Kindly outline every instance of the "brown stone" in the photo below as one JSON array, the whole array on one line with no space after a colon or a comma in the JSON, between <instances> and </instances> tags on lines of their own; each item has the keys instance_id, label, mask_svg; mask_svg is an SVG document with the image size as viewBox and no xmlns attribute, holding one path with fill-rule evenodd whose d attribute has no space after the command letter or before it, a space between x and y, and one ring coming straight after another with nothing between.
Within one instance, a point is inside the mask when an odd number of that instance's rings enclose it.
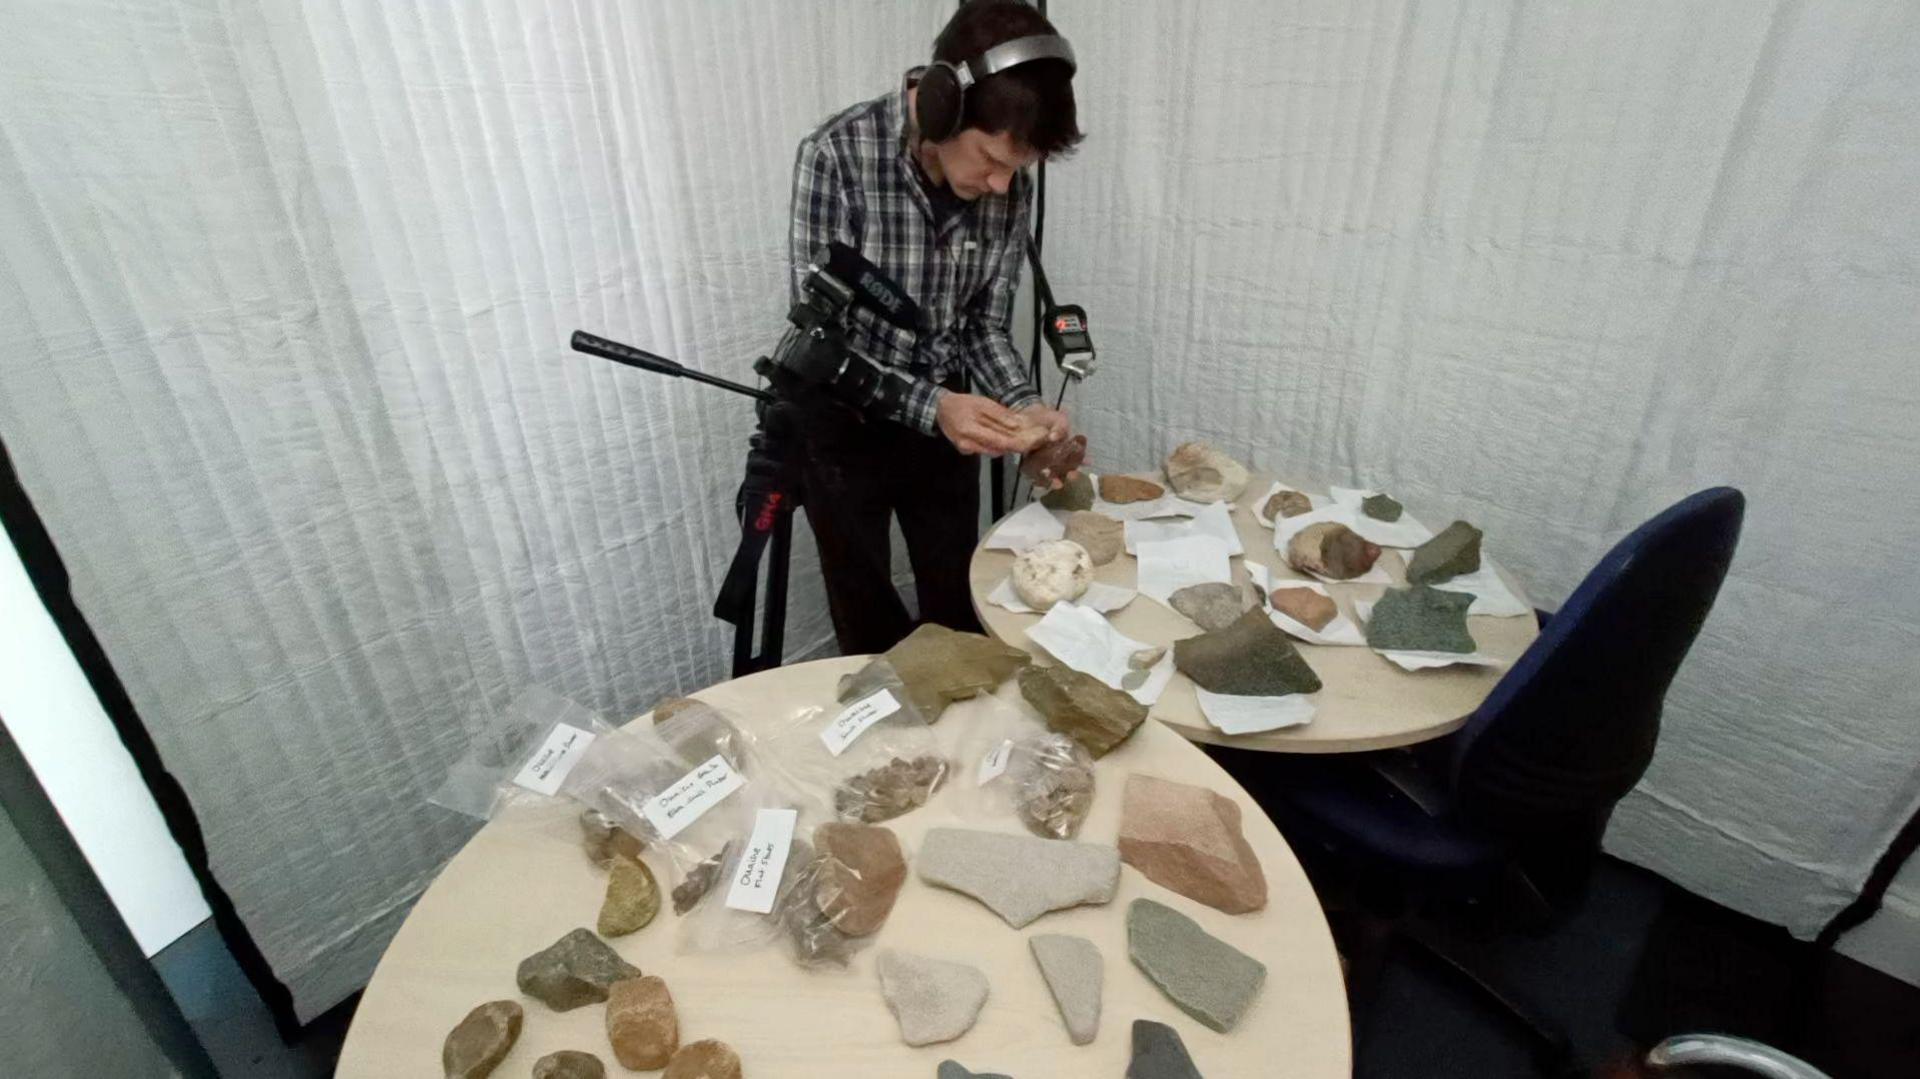
<instances>
[{"instance_id":1,"label":"brown stone","mask_svg":"<svg viewBox=\"0 0 1920 1079\"><path fill-rule=\"evenodd\" d=\"M1258 859L1242 832L1239 804L1208 789L1134 773L1126 780L1118 845L1122 860L1140 870L1150 880L1182 895L1228 913L1245 913L1265 907L1268 886Z\"/></svg>"},{"instance_id":2,"label":"brown stone","mask_svg":"<svg viewBox=\"0 0 1920 1079\"><path fill-rule=\"evenodd\" d=\"M593 1054L576 1050L562 1050L539 1058L533 1066L532 1079L604 1079L605 1067L602 1061Z\"/></svg>"},{"instance_id":3,"label":"brown stone","mask_svg":"<svg viewBox=\"0 0 1920 1079\"><path fill-rule=\"evenodd\" d=\"M1087 441L1085 435L1074 435L1069 438L1044 445L1023 456L1020 463L1020 471L1038 489L1050 489L1057 482L1064 483L1069 474L1078 470L1085 460Z\"/></svg>"},{"instance_id":4,"label":"brown stone","mask_svg":"<svg viewBox=\"0 0 1920 1079\"><path fill-rule=\"evenodd\" d=\"M710 1038L685 1045L674 1055L664 1074L662 1079L743 1079L742 1063L738 1053L722 1042Z\"/></svg>"},{"instance_id":5,"label":"brown stone","mask_svg":"<svg viewBox=\"0 0 1920 1079\"><path fill-rule=\"evenodd\" d=\"M1321 682L1284 632L1261 610L1249 610L1229 627L1174 642L1175 667L1200 687L1214 693L1249 696L1278 696L1319 691Z\"/></svg>"},{"instance_id":6,"label":"brown stone","mask_svg":"<svg viewBox=\"0 0 1920 1079\"><path fill-rule=\"evenodd\" d=\"M849 703L887 684L888 666L906 688L908 697L926 723L935 722L950 702L967 699L993 689L1031 660L1027 652L978 634L956 631L934 623L924 623L872 663L839 681L839 701Z\"/></svg>"},{"instance_id":7,"label":"brown stone","mask_svg":"<svg viewBox=\"0 0 1920 1079\"><path fill-rule=\"evenodd\" d=\"M615 1057L623 1067L633 1070L651 1071L666 1067L679 1046L678 1023L673 1001L663 980L656 975L617 981L611 988L606 1007L606 1026Z\"/></svg>"},{"instance_id":8,"label":"brown stone","mask_svg":"<svg viewBox=\"0 0 1920 1079\"><path fill-rule=\"evenodd\" d=\"M485 1079L509 1052L521 1032L524 1014L519 1003L504 1000L485 1003L475 1008L454 1027L444 1042L442 1056L444 1074L449 1079Z\"/></svg>"},{"instance_id":9,"label":"brown stone","mask_svg":"<svg viewBox=\"0 0 1920 1079\"><path fill-rule=\"evenodd\" d=\"M843 820L877 824L904 814L926 803L943 783L949 769L946 759L936 755L925 755L909 759L894 757L884 764L849 778L834 790L836 814Z\"/></svg>"},{"instance_id":10,"label":"brown stone","mask_svg":"<svg viewBox=\"0 0 1920 1079\"><path fill-rule=\"evenodd\" d=\"M1320 522L1306 527L1292 537L1288 544L1287 553L1288 562L1294 569L1337 580L1348 580L1362 575L1372 568L1381 552L1380 546L1367 541L1345 525L1334 522Z\"/></svg>"},{"instance_id":11,"label":"brown stone","mask_svg":"<svg viewBox=\"0 0 1920 1079\"><path fill-rule=\"evenodd\" d=\"M562 937L552 945L524 959L516 970L516 983L522 992L542 1001L555 1011L567 1011L577 1007L606 1000L610 986L619 980L639 977L640 970L625 961L589 929L579 928Z\"/></svg>"},{"instance_id":12,"label":"brown stone","mask_svg":"<svg viewBox=\"0 0 1920 1079\"><path fill-rule=\"evenodd\" d=\"M611 819L594 809L585 809L579 817L583 844L588 858L601 868L608 869L616 856L639 859L646 843L620 827Z\"/></svg>"},{"instance_id":13,"label":"brown stone","mask_svg":"<svg viewBox=\"0 0 1920 1079\"><path fill-rule=\"evenodd\" d=\"M1122 504L1150 501L1163 497L1166 488L1152 481L1124 475L1102 475L1098 481L1098 490L1101 499L1109 503Z\"/></svg>"},{"instance_id":14,"label":"brown stone","mask_svg":"<svg viewBox=\"0 0 1920 1079\"><path fill-rule=\"evenodd\" d=\"M1100 513L1088 511L1076 511L1069 516L1065 524L1065 539L1075 542L1086 550L1093 565L1098 567L1114 560L1124 548L1124 523Z\"/></svg>"},{"instance_id":15,"label":"brown stone","mask_svg":"<svg viewBox=\"0 0 1920 1079\"><path fill-rule=\"evenodd\" d=\"M1021 670L1018 681L1022 695L1046 720L1050 728L1073 737L1096 758L1103 756L1131 735L1147 715L1147 708L1125 692L1111 688L1096 678L1062 665L1046 667L1033 666Z\"/></svg>"},{"instance_id":16,"label":"brown stone","mask_svg":"<svg viewBox=\"0 0 1920 1079\"><path fill-rule=\"evenodd\" d=\"M815 886L815 903L840 932L853 937L865 936L878 931L887 919L906 877L907 868L904 853L896 835L887 827L831 821L816 828L812 838L820 859Z\"/></svg>"},{"instance_id":17,"label":"brown stone","mask_svg":"<svg viewBox=\"0 0 1920 1079\"><path fill-rule=\"evenodd\" d=\"M623 857L615 857L596 927L601 936L610 938L629 934L647 926L658 913L662 896L656 879L644 861Z\"/></svg>"},{"instance_id":18,"label":"brown stone","mask_svg":"<svg viewBox=\"0 0 1920 1079\"><path fill-rule=\"evenodd\" d=\"M1184 498L1195 502L1234 501L1243 493L1249 479L1248 469L1218 449L1201 442L1188 442L1177 446L1165 461L1163 469L1174 492Z\"/></svg>"},{"instance_id":19,"label":"brown stone","mask_svg":"<svg viewBox=\"0 0 1920 1079\"><path fill-rule=\"evenodd\" d=\"M1313 508L1309 497L1302 492L1291 490L1282 490L1271 496L1262 508L1261 515L1270 521L1296 516L1310 512Z\"/></svg>"},{"instance_id":20,"label":"brown stone","mask_svg":"<svg viewBox=\"0 0 1920 1079\"><path fill-rule=\"evenodd\" d=\"M676 915L684 915L701 901L714 884L732 844L725 844L714 854L688 870L681 883L672 888L671 897Z\"/></svg>"},{"instance_id":21,"label":"brown stone","mask_svg":"<svg viewBox=\"0 0 1920 1079\"><path fill-rule=\"evenodd\" d=\"M1273 590L1270 599L1275 609L1293 620L1317 632L1323 629L1338 616L1338 607L1331 598L1308 588L1296 586L1283 586Z\"/></svg>"}]
</instances>

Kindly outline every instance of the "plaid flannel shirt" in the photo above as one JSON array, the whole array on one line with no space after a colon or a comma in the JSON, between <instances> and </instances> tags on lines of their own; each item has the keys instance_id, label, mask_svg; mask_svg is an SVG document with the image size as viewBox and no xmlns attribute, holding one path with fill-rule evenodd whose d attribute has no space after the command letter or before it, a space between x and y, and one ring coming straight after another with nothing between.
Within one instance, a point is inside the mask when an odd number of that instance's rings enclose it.
<instances>
[{"instance_id":1,"label":"plaid flannel shirt","mask_svg":"<svg viewBox=\"0 0 1920 1079\"><path fill-rule=\"evenodd\" d=\"M900 284L925 312L927 330L919 334L900 329L857 305L850 314L849 342L874 360L906 370L914 380L897 420L928 434L936 433L936 411L943 383L962 371L970 375L975 389L1012 409L1040 401L1011 338L1011 320L1028 226L1031 184L1024 171L1015 174L1007 194L983 196L936 226L924 175L913 157L906 104L912 72L899 91L843 110L801 141L795 162L790 245L793 296L796 300L814 254L834 239L856 248Z\"/></svg>"}]
</instances>

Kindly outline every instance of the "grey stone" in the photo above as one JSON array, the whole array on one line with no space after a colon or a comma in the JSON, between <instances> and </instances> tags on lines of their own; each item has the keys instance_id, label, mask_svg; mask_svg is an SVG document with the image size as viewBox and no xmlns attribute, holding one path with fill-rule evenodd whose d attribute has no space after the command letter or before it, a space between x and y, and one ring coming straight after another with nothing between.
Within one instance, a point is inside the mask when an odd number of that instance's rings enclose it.
<instances>
[{"instance_id":1,"label":"grey stone","mask_svg":"<svg viewBox=\"0 0 1920 1079\"><path fill-rule=\"evenodd\" d=\"M979 900L1017 929L1050 911L1085 904L1104 904L1112 900L1119 879L1119 857L1116 847L957 828L934 828L925 834L917 862L917 873L926 883L949 888Z\"/></svg>"},{"instance_id":2,"label":"grey stone","mask_svg":"<svg viewBox=\"0 0 1920 1079\"><path fill-rule=\"evenodd\" d=\"M1001 1073L975 1073L953 1060L945 1060L939 1064L936 1075L936 1079L1011 1079L1011 1077Z\"/></svg>"},{"instance_id":3,"label":"grey stone","mask_svg":"<svg viewBox=\"0 0 1920 1079\"><path fill-rule=\"evenodd\" d=\"M1149 1020L1135 1020L1132 1029L1132 1055L1125 1079L1203 1079L1190 1057L1178 1032L1170 1026Z\"/></svg>"},{"instance_id":4,"label":"grey stone","mask_svg":"<svg viewBox=\"0 0 1920 1079\"><path fill-rule=\"evenodd\" d=\"M618 954L590 930L578 928L559 939L556 943L526 958L519 965L515 979L521 991L562 1012L587 1004L606 1001L612 983L641 976L641 971L620 958Z\"/></svg>"},{"instance_id":5,"label":"grey stone","mask_svg":"<svg viewBox=\"0 0 1920 1079\"><path fill-rule=\"evenodd\" d=\"M1041 497L1041 503L1049 509L1074 511L1091 510L1094 500L1094 483L1083 470L1078 473L1061 487L1048 492Z\"/></svg>"},{"instance_id":6,"label":"grey stone","mask_svg":"<svg viewBox=\"0 0 1920 1079\"><path fill-rule=\"evenodd\" d=\"M1061 664L1050 666L1029 666L1019 671L1018 682L1022 696L1046 721L1050 729L1073 737L1098 759L1130 736L1146 718L1148 709L1124 691L1114 689L1098 679Z\"/></svg>"},{"instance_id":7,"label":"grey stone","mask_svg":"<svg viewBox=\"0 0 1920 1079\"><path fill-rule=\"evenodd\" d=\"M1206 932L1193 919L1151 899L1135 899L1128 908L1127 923L1130 956L1136 966L1180 1009L1215 1031L1229 1032L1244 1014L1265 981L1266 966Z\"/></svg>"},{"instance_id":8,"label":"grey stone","mask_svg":"<svg viewBox=\"0 0 1920 1079\"><path fill-rule=\"evenodd\" d=\"M1029 939L1030 948L1048 985L1073 1045L1089 1044L1097 1034L1101 1015L1103 980L1103 961L1097 946L1084 937L1058 934L1038 934Z\"/></svg>"},{"instance_id":9,"label":"grey stone","mask_svg":"<svg viewBox=\"0 0 1920 1079\"><path fill-rule=\"evenodd\" d=\"M1376 494L1362 500L1361 509L1366 516L1388 523L1399 521L1404 509L1400 502L1384 494Z\"/></svg>"},{"instance_id":10,"label":"grey stone","mask_svg":"<svg viewBox=\"0 0 1920 1079\"><path fill-rule=\"evenodd\" d=\"M447 1079L485 1079L509 1052L521 1032L524 1014L520 1005L512 1001L492 1001L476 1007L449 1033L443 1045L443 1071Z\"/></svg>"},{"instance_id":11,"label":"grey stone","mask_svg":"<svg viewBox=\"0 0 1920 1079\"><path fill-rule=\"evenodd\" d=\"M1471 594L1445 591L1421 585L1388 591L1374 605L1367 627L1367 638L1369 646L1384 651L1425 651L1464 654L1474 652L1477 646L1467 627L1467 611L1474 598Z\"/></svg>"},{"instance_id":12,"label":"grey stone","mask_svg":"<svg viewBox=\"0 0 1920 1079\"><path fill-rule=\"evenodd\" d=\"M1188 442L1177 446L1164 462L1164 471L1173 490L1183 498L1196 502L1235 501L1244 491L1250 477L1247 468L1220 451L1202 442Z\"/></svg>"},{"instance_id":13,"label":"grey stone","mask_svg":"<svg viewBox=\"0 0 1920 1079\"><path fill-rule=\"evenodd\" d=\"M1248 609L1242 590L1236 585L1219 582L1204 582L1183 587L1170 594L1168 602L1173 609L1207 631L1222 629L1232 624Z\"/></svg>"},{"instance_id":14,"label":"grey stone","mask_svg":"<svg viewBox=\"0 0 1920 1079\"><path fill-rule=\"evenodd\" d=\"M1250 696L1278 696L1319 691L1321 681L1287 635L1274 624L1263 610L1248 610L1227 628L1174 642L1175 666L1197 685L1214 693Z\"/></svg>"},{"instance_id":15,"label":"grey stone","mask_svg":"<svg viewBox=\"0 0 1920 1079\"><path fill-rule=\"evenodd\" d=\"M542 1056L533 1064L532 1079L605 1079L605 1064L594 1054L576 1050L563 1050Z\"/></svg>"},{"instance_id":16,"label":"grey stone","mask_svg":"<svg viewBox=\"0 0 1920 1079\"><path fill-rule=\"evenodd\" d=\"M895 949L882 949L877 966L883 996L898 1023L902 1039L910 1046L921 1046L953 1040L965 1033L975 1022L990 992L987 978L976 966L937 959Z\"/></svg>"},{"instance_id":17,"label":"grey stone","mask_svg":"<svg viewBox=\"0 0 1920 1079\"><path fill-rule=\"evenodd\" d=\"M1480 569L1482 532L1466 522L1456 520L1413 552L1406 569L1406 581L1411 584L1436 584Z\"/></svg>"}]
</instances>

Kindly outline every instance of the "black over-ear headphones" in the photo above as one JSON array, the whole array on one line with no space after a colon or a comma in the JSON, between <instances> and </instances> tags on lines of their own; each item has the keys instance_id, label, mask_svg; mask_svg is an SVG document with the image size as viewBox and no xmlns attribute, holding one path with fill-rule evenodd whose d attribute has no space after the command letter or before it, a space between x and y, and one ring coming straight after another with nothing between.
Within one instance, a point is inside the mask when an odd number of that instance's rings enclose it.
<instances>
[{"instance_id":1,"label":"black over-ear headphones","mask_svg":"<svg viewBox=\"0 0 1920 1079\"><path fill-rule=\"evenodd\" d=\"M1063 60L1071 71L1077 67L1072 49L1065 37L1050 34L1025 36L1005 42L959 64L937 60L924 71L917 85L915 113L920 136L934 142L944 141L961 131L966 91L981 80L1021 64L1041 60Z\"/></svg>"}]
</instances>

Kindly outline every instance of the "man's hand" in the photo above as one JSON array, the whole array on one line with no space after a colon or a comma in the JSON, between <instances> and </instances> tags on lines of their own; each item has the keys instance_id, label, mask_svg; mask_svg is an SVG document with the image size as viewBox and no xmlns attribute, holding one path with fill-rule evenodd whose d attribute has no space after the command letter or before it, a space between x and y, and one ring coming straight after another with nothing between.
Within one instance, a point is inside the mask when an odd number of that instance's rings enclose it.
<instances>
[{"instance_id":1,"label":"man's hand","mask_svg":"<svg viewBox=\"0 0 1920 1079\"><path fill-rule=\"evenodd\" d=\"M1029 440L1022 437L1021 432L1027 427L1019 415L985 396L949 392L942 393L937 406L936 417L939 430L963 453L997 457L1005 454L1022 452L1027 449Z\"/></svg>"},{"instance_id":2,"label":"man's hand","mask_svg":"<svg viewBox=\"0 0 1920 1079\"><path fill-rule=\"evenodd\" d=\"M1039 403L1033 403L1019 410L1018 415L1027 422L1046 426L1049 430L1048 442L1057 442L1065 439L1071 435L1071 425L1065 412L1051 408Z\"/></svg>"}]
</instances>

